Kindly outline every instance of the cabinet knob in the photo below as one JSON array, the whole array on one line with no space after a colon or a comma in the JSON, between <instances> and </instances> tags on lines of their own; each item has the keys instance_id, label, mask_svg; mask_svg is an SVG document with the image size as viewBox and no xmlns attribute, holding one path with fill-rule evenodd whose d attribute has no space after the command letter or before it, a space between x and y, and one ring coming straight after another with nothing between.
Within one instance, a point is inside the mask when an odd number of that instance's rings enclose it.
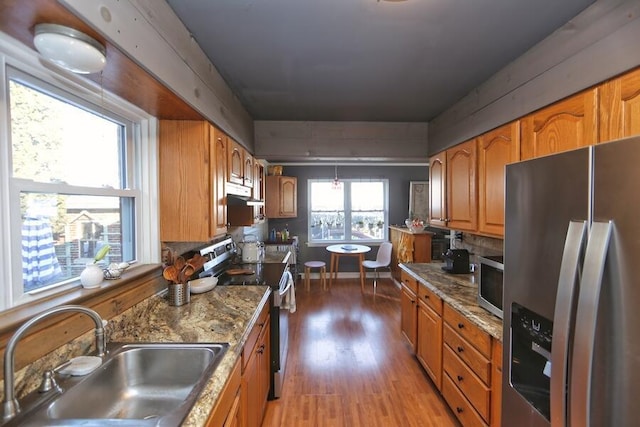
<instances>
[{"instance_id":1,"label":"cabinet knob","mask_svg":"<svg viewBox=\"0 0 640 427\"><path fill-rule=\"evenodd\" d=\"M464 324L462 323L458 323L458 325L457 325L459 329L463 329L464 328Z\"/></svg>"},{"instance_id":2,"label":"cabinet knob","mask_svg":"<svg viewBox=\"0 0 640 427\"><path fill-rule=\"evenodd\" d=\"M463 408L459 407L456 407L456 411L457 413L461 413L463 412Z\"/></svg>"},{"instance_id":3,"label":"cabinet knob","mask_svg":"<svg viewBox=\"0 0 640 427\"><path fill-rule=\"evenodd\" d=\"M424 295L425 300L426 299L429 299L429 296L428 295Z\"/></svg>"},{"instance_id":4,"label":"cabinet knob","mask_svg":"<svg viewBox=\"0 0 640 427\"><path fill-rule=\"evenodd\" d=\"M463 380L463 377L459 375L458 374L457 379L459 382Z\"/></svg>"},{"instance_id":5,"label":"cabinet knob","mask_svg":"<svg viewBox=\"0 0 640 427\"><path fill-rule=\"evenodd\" d=\"M464 351L464 348L460 346L458 346L457 349L458 352L460 353Z\"/></svg>"},{"instance_id":6,"label":"cabinet knob","mask_svg":"<svg viewBox=\"0 0 640 427\"><path fill-rule=\"evenodd\" d=\"M256 352L259 354L263 354L264 353L265 345L261 345L257 350Z\"/></svg>"}]
</instances>

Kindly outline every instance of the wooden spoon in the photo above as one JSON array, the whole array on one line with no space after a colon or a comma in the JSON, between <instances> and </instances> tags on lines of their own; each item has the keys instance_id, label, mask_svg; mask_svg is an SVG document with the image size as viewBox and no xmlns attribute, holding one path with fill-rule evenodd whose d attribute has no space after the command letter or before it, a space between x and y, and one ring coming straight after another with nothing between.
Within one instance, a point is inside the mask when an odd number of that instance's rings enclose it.
<instances>
[{"instance_id":1,"label":"wooden spoon","mask_svg":"<svg viewBox=\"0 0 640 427\"><path fill-rule=\"evenodd\" d=\"M195 269L191 264L187 263L180 272L178 278L180 281L180 283L185 283L187 279L191 277L194 273Z\"/></svg>"},{"instance_id":2,"label":"wooden spoon","mask_svg":"<svg viewBox=\"0 0 640 427\"><path fill-rule=\"evenodd\" d=\"M177 256L179 257L176 257L173 264L179 273L182 269L183 269L186 264L185 258L181 256Z\"/></svg>"},{"instance_id":3,"label":"wooden spoon","mask_svg":"<svg viewBox=\"0 0 640 427\"><path fill-rule=\"evenodd\" d=\"M178 278L178 271L175 266L176 265L172 265L167 267L163 270L163 277L167 280L176 283Z\"/></svg>"}]
</instances>

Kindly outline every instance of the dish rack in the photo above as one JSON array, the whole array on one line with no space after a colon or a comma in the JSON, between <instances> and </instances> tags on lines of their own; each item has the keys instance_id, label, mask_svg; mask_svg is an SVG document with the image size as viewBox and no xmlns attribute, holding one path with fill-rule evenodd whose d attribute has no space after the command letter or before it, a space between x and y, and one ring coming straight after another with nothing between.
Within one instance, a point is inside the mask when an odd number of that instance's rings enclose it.
<instances>
[{"instance_id":1,"label":"dish rack","mask_svg":"<svg viewBox=\"0 0 640 427\"><path fill-rule=\"evenodd\" d=\"M265 252L282 252L291 251L291 256L289 262L290 271L293 276L294 280L296 280L298 276L300 270L298 264L298 253L299 249L298 244L298 237L293 235L288 242L265 242Z\"/></svg>"}]
</instances>

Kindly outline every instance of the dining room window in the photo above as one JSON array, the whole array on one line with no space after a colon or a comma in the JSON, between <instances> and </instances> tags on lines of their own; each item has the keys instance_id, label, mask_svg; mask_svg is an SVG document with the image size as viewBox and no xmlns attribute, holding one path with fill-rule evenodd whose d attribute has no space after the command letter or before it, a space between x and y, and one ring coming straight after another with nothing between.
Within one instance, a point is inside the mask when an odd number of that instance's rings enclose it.
<instances>
[{"instance_id":1,"label":"dining room window","mask_svg":"<svg viewBox=\"0 0 640 427\"><path fill-rule=\"evenodd\" d=\"M344 179L336 183L332 180L324 180L314 179L308 181L308 234L310 243L364 242L381 242L387 240L388 204L388 180L382 179L365 180L361 179Z\"/></svg>"},{"instance_id":2,"label":"dining room window","mask_svg":"<svg viewBox=\"0 0 640 427\"><path fill-rule=\"evenodd\" d=\"M7 131L2 153L8 159L7 168L11 248L19 249L11 252L22 256L4 267L11 267L11 285L3 288L0 309L17 305L77 286L80 273L102 246L109 245L110 249L103 264L138 261L136 215L140 201L138 165L136 161L136 123L71 92L16 69L8 67L5 88L7 96Z\"/></svg>"}]
</instances>

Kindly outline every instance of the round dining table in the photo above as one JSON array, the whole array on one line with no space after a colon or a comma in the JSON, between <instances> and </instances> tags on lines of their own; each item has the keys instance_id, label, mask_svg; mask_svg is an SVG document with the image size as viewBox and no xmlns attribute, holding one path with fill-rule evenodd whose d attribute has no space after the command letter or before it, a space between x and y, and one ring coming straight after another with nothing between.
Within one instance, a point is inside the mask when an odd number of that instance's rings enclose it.
<instances>
[{"instance_id":1,"label":"round dining table","mask_svg":"<svg viewBox=\"0 0 640 427\"><path fill-rule=\"evenodd\" d=\"M360 273L361 291L364 292L365 272L362 263L364 260L364 254L371 250L370 246L354 244L338 244L325 247L331 253L329 287L330 289L335 275L336 280L339 266L339 259L343 256L353 256L358 258L359 268Z\"/></svg>"}]
</instances>

